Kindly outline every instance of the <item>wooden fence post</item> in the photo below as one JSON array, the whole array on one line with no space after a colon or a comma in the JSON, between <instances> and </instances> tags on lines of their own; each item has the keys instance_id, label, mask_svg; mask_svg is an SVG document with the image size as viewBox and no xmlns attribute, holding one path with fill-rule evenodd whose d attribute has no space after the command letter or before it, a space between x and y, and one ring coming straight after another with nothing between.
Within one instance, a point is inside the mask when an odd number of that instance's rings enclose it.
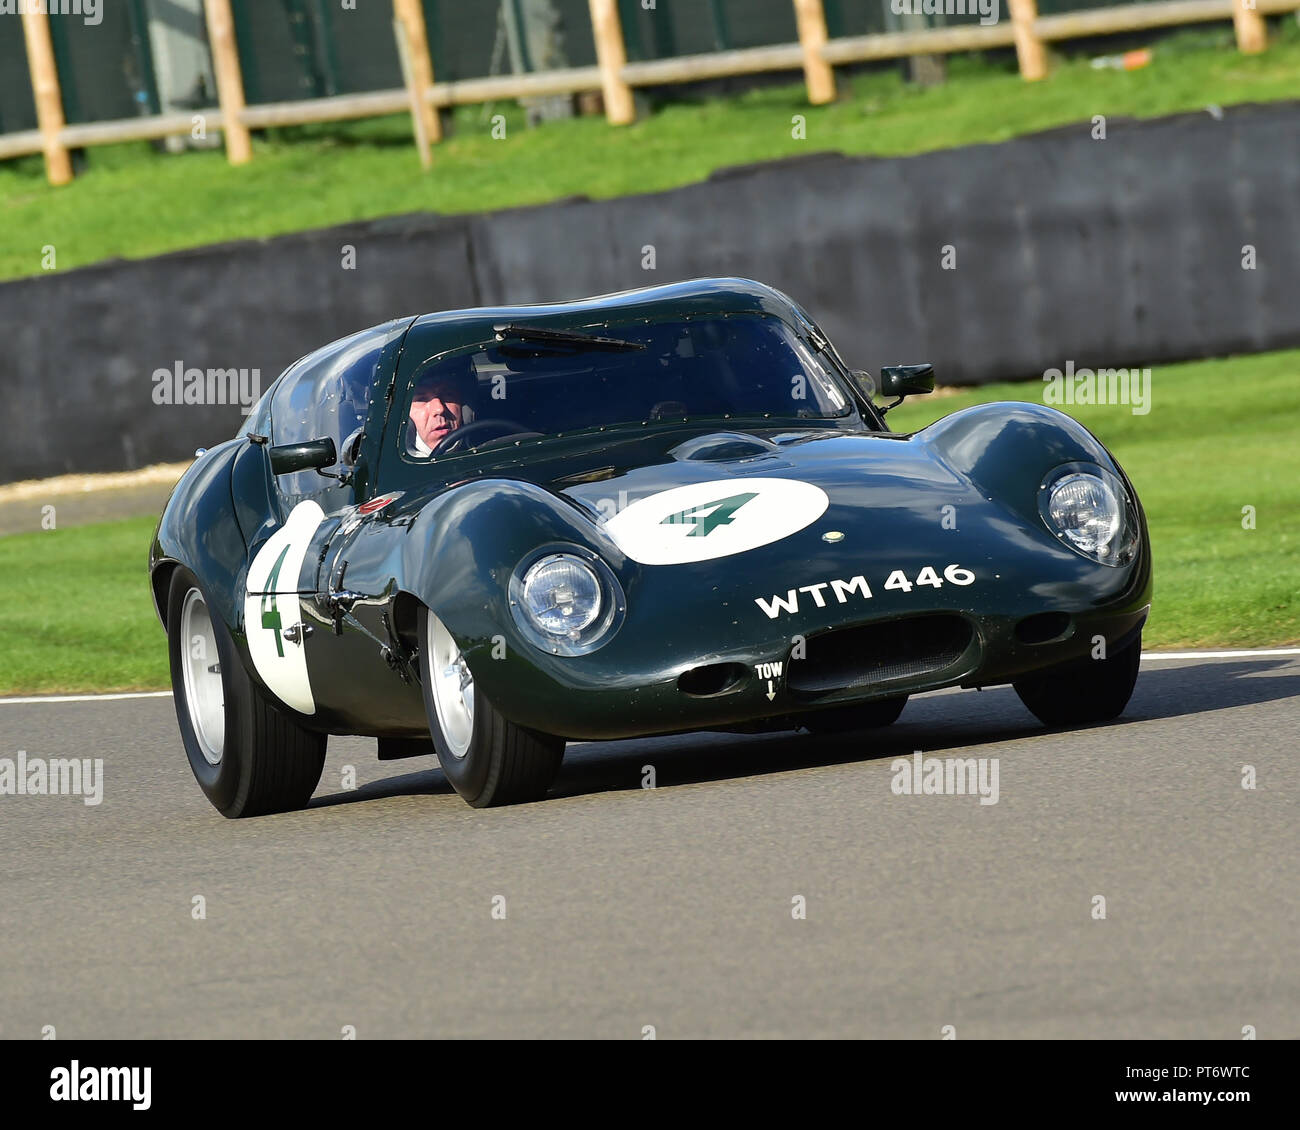
<instances>
[{"instance_id":1,"label":"wooden fence post","mask_svg":"<svg viewBox=\"0 0 1300 1130\"><path fill-rule=\"evenodd\" d=\"M41 133L48 181L53 185L63 185L72 181L73 175L69 153L59 138L65 124L59 78L51 37L47 11L44 7L24 6L21 10L28 62L39 128Z\"/></svg>"},{"instance_id":2,"label":"wooden fence post","mask_svg":"<svg viewBox=\"0 0 1300 1130\"><path fill-rule=\"evenodd\" d=\"M1038 17L1036 0L1009 0L1014 39L1021 76L1027 81L1039 81L1047 76L1046 50L1043 41L1038 38L1034 30L1034 24Z\"/></svg>"},{"instance_id":3,"label":"wooden fence post","mask_svg":"<svg viewBox=\"0 0 1300 1130\"><path fill-rule=\"evenodd\" d=\"M1255 0L1235 0L1233 18L1236 39L1239 51L1243 53L1259 53L1265 51L1267 44L1267 34L1265 22L1256 6Z\"/></svg>"},{"instance_id":4,"label":"wooden fence post","mask_svg":"<svg viewBox=\"0 0 1300 1130\"><path fill-rule=\"evenodd\" d=\"M205 0L205 8L228 160L233 165L245 164L252 159L250 132L240 119L245 106L245 96L235 36L230 0Z\"/></svg>"},{"instance_id":5,"label":"wooden fence post","mask_svg":"<svg viewBox=\"0 0 1300 1130\"><path fill-rule=\"evenodd\" d=\"M427 171L432 167L431 141L426 127L427 111L432 109L420 86L415 80L411 46L408 29L402 20L394 17L393 25L403 82L407 90L408 102L412 118L413 133L421 166Z\"/></svg>"},{"instance_id":6,"label":"wooden fence post","mask_svg":"<svg viewBox=\"0 0 1300 1130\"><path fill-rule=\"evenodd\" d=\"M803 50L804 60L803 66L809 102L814 105L827 104L835 99L835 82L833 68L822 56L821 49L829 40L823 0L794 0L796 19L800 44Z\"/></svg>"},{"instance_id":7,"label":"wooden fence post","mask_svg":"<svg viewBox=\"0 0 1300 1130\"><path fill-rule=\"evenodd\" d=\"M589 5L598 62L602 78L602 86L607 118L610 124L623 125L634 122L636 115L635 104L631 88L623 79L622 72L627 61L625 45L616 0L589 0Z\"/></svg>"},{"instance_id":8,"label":"wooden fence post","mask_svg":"<svg viewBox=\"0 0 1300 1130\"><path fill-rule=\"evenodd\" d=\"M409 54L410 78L418 94L419 126L430 142L442 141L441 120L435 107L430 103L428 93L434 82L434 74L426 24L420 0L394 0L394 15L404 29Z\"/></svg>"}]
</instances>

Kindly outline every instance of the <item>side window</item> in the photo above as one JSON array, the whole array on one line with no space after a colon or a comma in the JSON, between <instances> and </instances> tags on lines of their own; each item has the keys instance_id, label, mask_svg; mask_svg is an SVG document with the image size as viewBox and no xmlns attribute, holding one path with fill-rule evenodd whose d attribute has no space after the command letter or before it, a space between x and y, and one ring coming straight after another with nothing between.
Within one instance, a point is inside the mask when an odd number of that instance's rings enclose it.
<instances>
[{"instance_id":1,"label":"side window","mask_svg":"<svg viewBox=\"0 0 1300 1130\"><path fill-rule=\"evenodd\" d=\"M250 434L266 434L269 427L269 415L273 389L268 389L259 399L249 412L245 422L237 432L234 438L245 438Z\"/></svg>"},{"instance_id":2,"label":"side window","mask_svg":"<svg viewBox=\"0 0 1300 1130\"><path fill-rule=\"evenodd\" d=\"M276 445L326 438L332 439L341 460L347 444L364 425L381 355L393 332L391 323L331 344L295 363L276 387L271 402L271 442ZM337 495L336 505L351 491L312 470L278 476L275 482L288 508L307 497L321 499L321 495ZM337 464L331 470L337 472L342 468Z\"/></svg>"}]
</instances>

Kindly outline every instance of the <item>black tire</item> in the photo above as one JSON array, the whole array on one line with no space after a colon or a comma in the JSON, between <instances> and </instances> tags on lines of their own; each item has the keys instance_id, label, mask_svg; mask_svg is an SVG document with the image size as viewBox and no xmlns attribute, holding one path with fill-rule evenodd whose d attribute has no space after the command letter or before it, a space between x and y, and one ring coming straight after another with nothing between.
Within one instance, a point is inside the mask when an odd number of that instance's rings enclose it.
<instances>
[{"instance_id":1,"label":"black tire","mask_svg":"<svg viewBox=\"0 0 1300 1130\"><path fill-rule=\"evenodd\" d=\"M447 739L440 722L430 670L432 650L429 635L431 616L426 608L419 609L421 683L430 732L443 772L458 794L473 807L480 808L542 800L560 770L566 741L518 725L505 718L476 686L473 691L472 732L463 755L457 756Z\"/></svg>"},{"instance_id":2,"label":"black tire","mask_svg":"<svg viewBox=\"0 0 1300 1130\"><path fill-rule=\"evenodd\" d=\"M1077 662L1030 676L1012 684L1024 705L1045 725L1050 727L1080 725L1111 720L1121 714L1129 701L1138 675L1141 647L1140 634L1130 644L1102 659Z\"/></svg>"},{"instance_id":3,"label":"black tire","mask_svg":"<svg viewBox=\"0 0 1300 1130\"><path fill-rule=\"evenodd\" d=\"M171 580L167 609L168 639L174 701L182 739L194 776L208 799L226 817L236 819L305 808L319 782L326 753L326 736L306 730L268 698L259 685L250 677L219 614L208 612L219 661L223 698L224 731L218 764L211 763L195 730L188 701L182 661L182 609L189 594L195 590L210 610L213 606L192 573L179 567Z\"/></svg>"},{"instance_id":4,"label":"black tire","mask_svg":"<svg viewBox=\"0 0 1300 1130\"><path fill-rule=\"evenodd\" d=\"M800 718L800 724L813 734L832 734L889 726L898 719L908 700L907 694L895 697L820 711Z\"/></svg>"}]
</instances>

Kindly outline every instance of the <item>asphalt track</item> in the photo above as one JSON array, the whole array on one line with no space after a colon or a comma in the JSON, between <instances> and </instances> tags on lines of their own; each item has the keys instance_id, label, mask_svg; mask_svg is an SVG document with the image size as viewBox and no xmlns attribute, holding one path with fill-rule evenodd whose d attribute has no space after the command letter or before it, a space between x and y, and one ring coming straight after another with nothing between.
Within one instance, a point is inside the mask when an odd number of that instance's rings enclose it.
<instances>
[{"instance_id":1,"label":"asphalt track","mask_svg":"<svg viewBox=\"0 0 1300 1130\"><path fill-rule=\"evenodd\" d=\"M959 1039L1022 1037L1222 1038L1299 1036L1296 759L1300 718L1300 656L1240 656L1145 662L1132 704L1119 722L1076 732L1045 732L1007 689L925 695L877 737L698 735L572 747L552 797L541 804L479 812L465 806L429 759L379 764L370 741L334 738L317 798L305 813L234 823L217 816L195 786L178 741L169 697L0 705L0 757L103 757L104 803L88 808L79 797L0 796L0 1038L39 1038L48 1025L61 1037L338 1037L351 1025L359 1038L482 1036L643 1038L754 1036L939 1038L950 1024ZM999 803L968 796L895 796L889 762L920 748L928 755L999 758ZM655 766L658 788L642 789L643 766ZM1242 789L1243 765L1254 766L1258 788ZM347 764L356 766L358 788L340 787ZM806 899L807 919L791 916L794 896ZM1095 895L1106 897L1106 919L1092 917ZM206 899L206 919L192 917L194 895ZM493 917L494 896L504 896L505 918Z\"/></svg>"}]
</instances>

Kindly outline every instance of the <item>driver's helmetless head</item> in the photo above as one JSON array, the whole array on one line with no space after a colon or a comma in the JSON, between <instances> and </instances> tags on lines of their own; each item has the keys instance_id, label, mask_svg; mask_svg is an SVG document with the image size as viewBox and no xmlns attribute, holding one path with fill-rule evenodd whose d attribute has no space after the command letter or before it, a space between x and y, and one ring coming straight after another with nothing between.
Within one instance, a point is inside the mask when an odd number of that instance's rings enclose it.
<instances>
[{"instance_id":1,"label":"driver's helmetless head","mask_svg":"<svg viewBox=\"0 0 1300 1130\"><path fill-rule=\"evenodd\" d=\"M455 381L431 379L418 385L414 391L410 414L419 438L430 450L463 424L465 397L460 384Z\"/></svg>"},{"instance_id":2,"label":"driver's helmetless head","mask_svg":"<svg viewBox=\"0 0 1300 1130\"><path fill-rule=\"evenodd\" d=\"M416 455L427 455L453 432L474 419L471 400L476 384L475 367L468 358L454 358L440 363L420 378L414 387L409 416L416 433L412 440Z\"/></svg>"}]
</instances>

